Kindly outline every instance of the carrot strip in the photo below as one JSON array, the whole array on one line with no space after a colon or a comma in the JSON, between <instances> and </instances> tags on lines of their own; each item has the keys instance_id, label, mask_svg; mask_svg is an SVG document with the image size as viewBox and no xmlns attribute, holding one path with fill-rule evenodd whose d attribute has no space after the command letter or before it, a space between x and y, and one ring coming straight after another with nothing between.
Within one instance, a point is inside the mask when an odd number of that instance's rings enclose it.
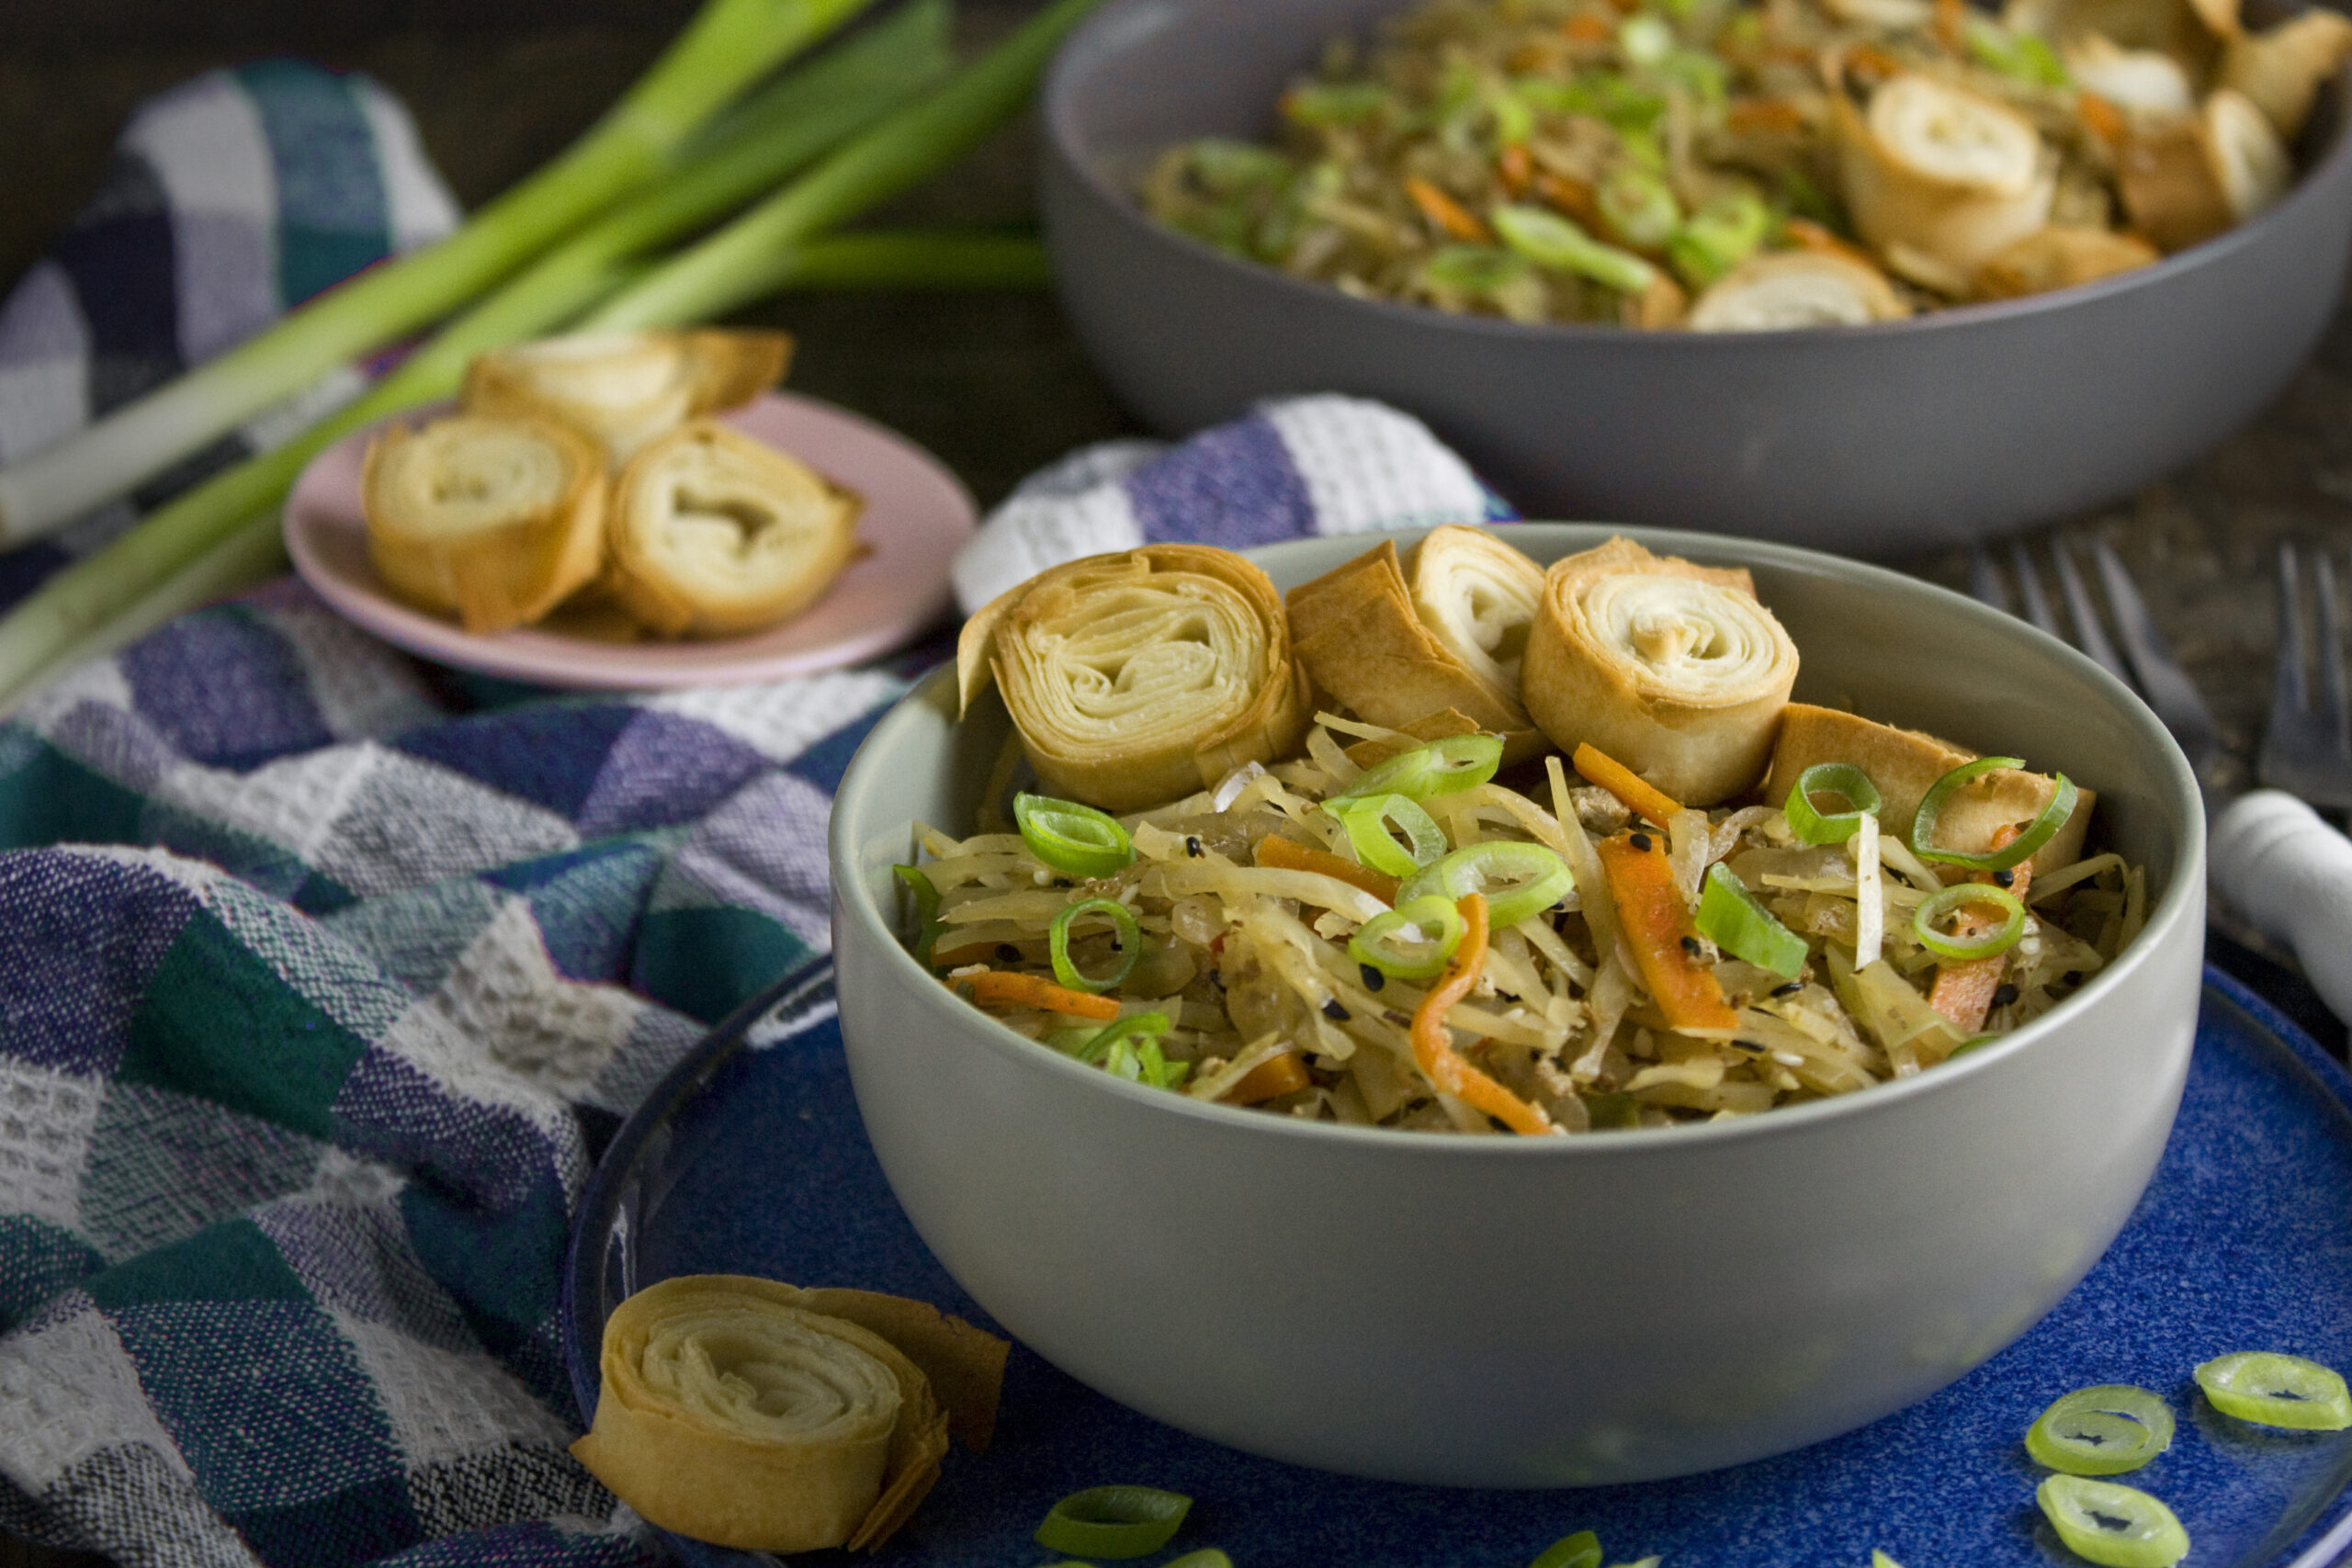
<instances>
[{"instance_id":1,"label":"carrot strip","mask_svg":"<svg viewBox=\"0 0 2352 1568\"><path fill-rule=\"evenodd\" d=\"M1285 1051L1255 1066L1234 1084L1220 1099L1221 1103L1238 1106L1251 1105L1312 1087L1312 1080L1295 1051Z\"/></svg>"},{"instance_id":2,"label":"carrot strip","mask_svg":"<svg viewBox=\"0 0 2352 1568\"><path fill-rule=\"evenodd\" d=\"M1568 19L1562 27L1561 31L1572 41L1589 43L1602 41L1613 37L1613 29L1605 18L1589 12L1581 12Z\"/></svg>"},{"instance_id":3,"label":"carrot strip","mask_svg":"<svg viewBox=\"0 0 2352 1568\"><path fill-rule=\"evenodd\" d=\"M1903 73L1905 68L1899 61L1876 46L1866 43L1855 46L1846 56L1848 65L1878 79L1890 78Z\"/></svg>"},{"instance_id":4,"label":"carrot strip","mask_svg":"<svg viewBox=\"0 0 2352 1568\"><path fill-rule=\"evenodd\" d=\"M1928 998L1929 1006L1949 1020L1964 1037L1981 1032L2008 958L2005 953L1980 959L1941 962ZM1964 940L1999 924L2000 916L1987 906L1965 906L1954 933ZM2012 879L2007 889L2022 900L2027 897L2031 878L2030 860L2011 868ZM2015 825L2005 825L1994 833L1992 848L1999 849L2014 840L2018 830ZM1968 879L1979 883L1990 882L1994 874L1977 872Z\"/></svg>"},{"instance_id":5,"label":"carrot strip","mask_svg":"<svg viewBox=\"0 0 2352 1568\"><path fill-rule=\"evenodd\" d=\"M1534 176L1531 158L1523 143L1514 142L1503 148L1497 160L1498 177L1508 192L1515 197L1525 196Z\"/></svg>"},{"instance_id":6,"label":"carrot strip","mask_svg":"<svg viewBox=\"0 0 2352 1568\"><path fill-rule=\"evenodd\" d=\"M1261 840L1254 852L1255 864L1264 868L1310 872L1333 877L1393 905L1400 884L1397 878L1327 852L1305 846L1284 837L1272 834Z\"/></svg>"},{"instance_id":7,"label":"carrot strip","mask_svg":"<svg viewBox=\"0 0 2352 1568\"><path fill-rule=\"evenodd\" d=\"M2110 147L2119 147L2126 138L2129 127L2120 110L2107 99L2094 93L2085 92L2078 96L2076 110L2085 126L2101 141Z\"/></svg>"},{"instance_id":8,"label":"carrot strip","mask_svg":"<svg viewBox=\"0 0 2352 1568\"><path fill-rule=\"evenodd\" d=\"M1841 238L1826 227L1810 220L1792 217L1784 221L1785 233L1798 247L1821 254L1837 255L1875 269L1878 264L1867 252Z\"/></svg>"},{"instance_id":9,"label":"carrot strip","mask_svg":"<svg viewBox=\"0 0 2352 1568\"><path fill-rule=\"evenodd\" d=\"M1677 1028L1736 1029L1738 1021L1712 970L1697 962L1698 941L1690 912L1674 881L1668 856L1647 835L1631 830L1601 840L1598 848L1625 938L1650 993L1669 1023Z\"/></svg>"},{"instance_id":10,"label":"carrot strip","mask_svg":"<svg viewBox=\"0 0 2352 1568\"><path fill-rule=\"evenodd\" d=\"M1454 239L1472 243L1492 243L1492 238L1484 223L1433 184L1419 176L1408 176L1404 182L1407 194L1427 220L1434 227Z\"/></svg>"},{"instance_id":11,"label":"carrot strip","mask_svg":"<svg viewBox=\"0 0 2352 1568\"><path fill-rule=\"evenodd\" d=\"M1802 131L1805 125L1804 115L1795 105L1778 98L1744 98L1731 102L1725 108L1725 125L1732 130L1748 132L1793 133Z\"/></svg>"},{"instance_id":12,"label":"carrot strip","mask_svg":"<svg viewBox=\"0 0 2352 1568\"><path fill-rule=\"evenodd\" d=\"M1003 971L985 971L977 975L961 976L951 982L955 986L970 985L972 1000L980 1005L1001 1004L1029 1007L1105 1021L1118 1018L1121 1006L1115 998L1070 990L1036 976Z\"/></svg>"},{"instance_id":13,"label":"carrot strip","mask_svg":"<svg viewBox=\"0 0 2352 1568\"><path fill-rule=\"evenodd\" d=\"M1553 173L1538 171L1533 179L1533 190L1547 205L1589 228L1602 226L1602 217L1593 187L1584 182Z\"/></svg>"},{"instance_id":14,"label":"carrot strip","mask_svg":"<svg viewBox=\"0 0 2352 1568\"><path fill-rule=\"evenodd\" d=\"M1415 1011L1409 1032L1417 1063L1434 1086L1523 1135L1544 1134L1554 1129L1544 1111L1522 1100L1463 1058L1451 1043L1444 1021L1447 1011L1471 993L1486 958L1488 931L1487 905L1482 894L1466 895L1456 905L1466 927L1462 941L1447 961L1440 979Z\"/></svg>"},{"instance_id":15,"label":"carrot strip","mask_svg":"<svg viewBox=\"0 0 2352 1568\"><path fill-rule=\"evenodd\" d=\"M1636 775L1631 770L1587 743L1579 742L1572 756L1572 765L1580 775L1611 794L1632 811L1662 828L1669 826L1672 818L1683 808L1679 804Z\"/></svg>"},{"instance_id":16,"label":"carrot strip","mask_svg":"<svg viewBox=\"0 0 2352 1568\"><path fill-rule=\"evenodd\" d=\"M1965 47L1964 26L1966 14L1965 0L1935 0L1933 25L1934 34L1944 48L1957 53Z\"/></svg>"}]
</instances>

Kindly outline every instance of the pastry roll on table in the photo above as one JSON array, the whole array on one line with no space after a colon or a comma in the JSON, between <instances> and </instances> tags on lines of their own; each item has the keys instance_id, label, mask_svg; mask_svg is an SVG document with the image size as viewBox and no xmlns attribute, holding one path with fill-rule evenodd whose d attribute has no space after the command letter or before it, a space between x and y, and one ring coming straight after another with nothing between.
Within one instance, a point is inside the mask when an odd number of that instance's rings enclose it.
<instances>
[{"instance_id":1,"label":"pastry roll on table","mask_svg":"<svg viewBox=\"0 0 2352 1568\"><path fill-rule=\"evenodd\" d=\"M1163 544L1066 562L999 596L967 621L958 646L959 688L965 707L993 681L999 686L1030 762L1048 792L1117 813L1159 806L1215 784L1236 766L1286 757L1302 742L1308 716L1306 678L1295 665L1283 599L1262 570L1238 554L1202 545Z\"/></svg>"},{"instance_id":2,"label":"pastry roll on table","mask_svg":"<svg viewBox=\"0 0 2352 1568\"><path fill-rule=\"evenodd\" d=\"M648 443L694 417L739 406L775 383L787 368L792 343L787 334L772 332L702 330L560 336L485 352L471 361L461 396L465 412L537 415L569 423L605 446L610 465L617 467Z\"/></svg>"},{"instance_id":3,"label":"pastry roll on table","mask_svg":"<svg viewBox=\"0 0 2352 1568\"><path fill-rule=\"evenodd\" d=\"M854 525L863 502L791 457L715 422L695 421L644 446L614 480L607 592L635 618L661 636L707 637L740 635L778 623L816 602L856 553Z\"/></svg>"},{"instance_id":4,"label":"pastry roll on table","mask_svg":"<svg viewBox=\"0 0 2352 1568\"><path fill-rule=\"evenodd\" d=\"M1448 710L1463 715L1480 729L1505 735L1509 757L1532 755L1543 744L1520 698L1521 663L1544 583L1543 570L1513 547L1477 528L1442 525L1401 554L1390 541L1291 592L1288 600L1289 623L1296 657L1314 684L1367 721L1397 729Z\"/></svg>"},{"instance_id":5,"label":"pastry roll on table","mask_svg":"<svg viewBox=\"0 0 2352 1568\"><path fill-rule=\"evenodd\" d=\"M468 633L491 634L536 620L597 575L605 558L605 491L602 452L589 439L560 423L535 417L494 418L459 415L434 421L415 430L392 425L369 443L361 484L370 558L376 570L401 598L428 609L458 615Z\"/></svg>"},{"instance_id":6,"label":"pastry roll on table","mask_svg":"<svg viewBox=\"0 0 2352 1568\"><path fill-rule=\"evenodd\" d=\"M1798 671L1798 652L1784 629L1755 596L1746 570L1704 567L1615 537L1599 547L1556 561L1548 571L1522 667L1523 700L1538 726L1564 752L1588 742L1686 807L1706 807L1753 787L1765 773L1778 721Z\"/></svg>"}]
</instances>

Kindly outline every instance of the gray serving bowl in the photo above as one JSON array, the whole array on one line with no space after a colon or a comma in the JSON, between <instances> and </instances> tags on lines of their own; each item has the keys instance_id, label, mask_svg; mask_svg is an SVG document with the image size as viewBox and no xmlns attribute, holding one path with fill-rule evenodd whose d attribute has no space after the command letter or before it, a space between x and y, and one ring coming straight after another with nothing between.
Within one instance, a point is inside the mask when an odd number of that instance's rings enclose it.
<instances>
[{"instance_id":1,"label":"gray serving bowl","mask_svg":"<svg viewBox=\"0 0 2352 1568\"><path fill-rule=\"evenodd\" d=\"M1803 653L1798 695L2028 758L2099 790L2098 832L2149 873L2152 914L2143 937L2065 1004L2000 1043L1908 1080L1746 1120L1555 1140L1426 1134L1302 1122L1128 1085L1021 1037L953 995L905 951L891 863L910 859L912 820L964 832L1009 725L993 695L958 724L952 669L936 671L877 725L846 772L830 829L839 1004L854 1090L879 1163L917 1230L952 1275L1012 1333L1082 1382L1160 1420L1239 1449L1330 1470L1409 1482L1529 1487L1623 1482L1692 1472L1782 1452L1870 1422L1954 1380L2038 1321L2102 1255L2151 1177L2173 1119L2190 1052L2203 938L2203 823L2194 777L2161 725L2120 683L2061 643L1963 597L1874 568L1774 545L1636 529L1651 548L1747 568ZM1285 590L1362 551L1363 537L1281 544L1254 554ZM1505 534L1540 562L1601 542L1603 528L1528 524Z\"/></svg>"},{"instance_id":2,"label":"gray serving bowl","mask_svg":"<svg viewBox=\"0 0 2352 1568\"><path fill-rule=\"evenodd\" d=\"M1204 134L1267 135L1278 93L1315 61L1324 41L1408 6L1395 0L1112 0L1064 44L1045 88L1041 203L1061 300L1095 365L1127 407L1164 433L1182 434L1239 415L1261 398L1331 390L1378 398L1421 417L1529 515L1600 516L1745 535L1872 557L1914 551L2085 511L2191 459L2252 419L2317 343L2339 293L2352 230L2352 148L2339 133L2341 85L2328 92L2301 147L2305 175L2288 200L2248 225L2146 269L2065 292L1863 327L1748 334L1640 333L1597 327L1533 327L1356 299L1217 252L1147 219L1131 196L1138 175L1165 146Z\"/></svg>"}]
</instances>

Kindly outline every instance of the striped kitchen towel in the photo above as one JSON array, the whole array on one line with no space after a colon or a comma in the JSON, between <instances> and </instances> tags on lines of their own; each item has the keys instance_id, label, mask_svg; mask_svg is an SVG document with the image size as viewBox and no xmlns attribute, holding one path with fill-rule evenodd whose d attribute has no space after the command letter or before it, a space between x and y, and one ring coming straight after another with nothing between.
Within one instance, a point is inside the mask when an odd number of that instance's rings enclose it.
<instances>
[{"instance_id":1,"label":"striped kitchen towel","mask_svg":"<svg viewBox=\"0 0 2352 1568\"><path fill-rule=\"evenodd\" d=\"M0 303L0 462L42 448L266 325L286 310L387 256L440 238L458 220L454 200L425 156L405 107L375 83L298 61L275 60L208 73L140 106L121 135L101 188L50 253ZM53 538L0 557L0 609L22 598L62 564L112 539L141 512L229 463L285 438L361 384L346 370L187 459L125 501L109 505Z\"/></svg>"},{"instance_id":2,"label":"striped kitchen towel","mask_svg":"<svg viewBox=\"0 0 2352 1568\"><path fill-rule=\"evenodd\" d=\"M1027 479L992 513L955 560L953 588L967 615L1046 568L1071 559L1150 543L1192 542L1238 549L1295 537L1515 520L1518 515L1418 420L1378 402L1336 395L1316 395L1270 402L1242 419L1207 430L1174 446L1132 439L1086 447Z\"/></svg>"}]
</instances>

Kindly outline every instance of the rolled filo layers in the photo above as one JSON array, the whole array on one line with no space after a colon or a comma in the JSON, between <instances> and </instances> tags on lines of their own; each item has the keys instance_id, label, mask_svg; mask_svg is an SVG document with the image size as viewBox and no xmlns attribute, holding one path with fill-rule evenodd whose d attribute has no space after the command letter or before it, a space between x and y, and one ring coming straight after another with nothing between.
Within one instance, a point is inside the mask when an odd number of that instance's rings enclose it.
<instances>
[{"instance_id":1,"label":"rolled filo layers","mask_svg":"<svg viewBox=\"0 0 2352 1568\"><path fill-rule=\"evenodd\" d=\"M780 379L788 363L793 340L779 332L713 330L572 335L545 339L479 355L469 367L461 400L468 412L535 414L565 422L603 445L616 468L649 442L695 417L740 406Z\"/></svg>"},{"instance_id":2,"label":"rolled filo layers","mask_svg":"<svg viewBox=\"0 0 2352 1568\"><path fill-rule=\"evenodd\" d=\"M1432 714L1455 710L1485 730L1522 738L1522 750L1541 743L1520 697L1521 663L1544 583L1542 570L1517 550L1476 528L1445 525L1401 554L1389 540L1288 595L1289 627L1295 656L1313 683L1369 722L1400 729Z\"/></svg>"},{"instance_id":3,"label":"rolled filo layers","mask_svg":"<svg viewBox=\"0 0 2352 1568\"><path fill-rule=\"evenodd\" d=\"M1798 652L1785 631L1756 597L1746 570L1712 568L1654 554L1629 540L1616 539L1552 565L1523 664L1523 698L1537 725L1564 751L1588 742L1685 806L1704 807L1750 788L1764 773L1779 718L1798 671Z\"/></svg>"},{"instance_id":4,"label":"rolled filo layers","mask_svg":"<svg viewBox=\"0 0 2352 1568\"><path fill-rule=\"evenodd\" d=\"M2237 35L2227 42L2217 84L2239 94L2263 111L2282 141L2290 141L2301 130L2322 84L2339 71L2352 53L2352 18L2323 7L2312 7L2261 32Z\"/></svg>"},{"instance_id":5,"label":"rolled filo layers","mask_svg":"<svg viewBox=\"0 0 2352 1568\"><path fill-rule=\"evenodd\" d=\"M1783 806L1799 775L1816 763L1843 763L1860 768L1881 795L1880 818L1884 828L1907 841L1920 803L1935 782L1978 755L1928 734L1895 728L1838 710L1792 702L1783 714L1764 792L1769 805ZM1954 795L1939 812L1935 842L1943 848L1976 854L1988 852L1997 828L2030 823L2047 806L2056 787L2052 777L2006 769L1980 776ZM2078 860L2096 798L2095 791L2081 787L2074 813L2030 862L2039 874Z\"/></svg>"},{"instance_id":6,"label":"rolled filo layers","mask_svg":"<svg viewBox=\"0 0 2352 1568\"><path fill-rule=\"evenodd\" d=\"M1755 254L1711 285L1696 300L1687 322L1691 330L1702 332L1775 331L1838 325L1860 325L1908 316L1910 310L1883 273L1860 260L1824 252L1791 251Z\"/></svg>"},{"instance_id":7,"label":"rolled filo layers","mask_svg":"<svg viewBox=\"0 0 2352 1568\"><path fill-rule=\"evenodd\" d=\"M2167 253L2186 249L2260 214L2284 197L2294 178L2290 156L2265 113L2243 95L2225 87L2210 93L2198 114L2132 127L2117 155L2117 178L2125 207L2135 226Z\"/></svg>"},{"instance_id":8,"label":"rolled filo layers","mask_svg":"<svg viewBox=\"0 0 2352 1568\"><path fill-rule=\"evenodd\" d=\"M2031 123L2008 106L1948 83L1919 74L1903 74L1879 85L1862 112L1841 96L1836 98L1841 181L1847 205L1862 237L1883 251L1898 246L1921 254L1962 276L1971 276L1985 259L2045 223L2055 190L2055 169Z\"/></svg>"},{"instance_id":9,"label":"rolled filo layers","mask_svg":"<svg viewBox=\"0 0 2352 1568\"><path fill-rule=\"evenodd\" d=\"M1283 599L1261 570L1238 554L1201 545L1162 544L1064 563L1001 595L967 621L958 642L959 684L966 707L993 680L1000 689L1031 764L1047 791L1116 813L1160 805L1215 784L1237 766L1284 758L1301 744L1308 716L1306 678L1294 660Z\"/></svg>"},{"instance_id":10,"label":"rolled filo layers","mask_svg":"<svg viewBox=\"0 0 2352 1568\"><path fill-rule=\"evenodd\" d=\"M552 420L457 415L433 421L418 429L391 426L371 440L364 460L361 487L370 558L380 578L402 599L433 611L456 615L469 633L490 634L534 621L597 576L605 558L605 490L603 454L587 437Z\"/></svg>"},{"instance_id":11,"label":"rolled filo layers","mask_svg":"<svg viewBox=\"0 0 2352 1568\"><path fill-rule=\"evenodd\" d=\"M784 621L819 599L857 552L854 528L862 500L785 453L712 421L694 421L642 448L614 479L606 590L638 620L663 637L718 637L744 634Z\"/></svg>"},{"instance_id":12,"label":"rolled filo layers","mask_svg":"<svg viewBox=\"0 0 2352 1568\"><path fill-rule=\"evenodd\" d=\"M916 1365L881 1336L843 1319L807 1310L793 1287L749 1277L710 1274L665 1280L628 1297L607 1320L600 1357L602 1389L591 1430L571 1446L574 1456L642 1517L662 1529L737 1549L786 1552L878 1544L930 1487L946 1447L946 1420Z\"/></svg>"},{"instance_id":13,"label":"rolled filo layers","mask_svg":"<svg viewBox=\"0 0 2352 1568\"><path fill-rule=\"evenodd\" d=\"M2087 227L2051 225L2004 249L1987 260L1977 275L1978 291L1990 298L2014 298L2071 287L2150 265L2161 259L2158 251L2136 235Z\"/></svg>"}]
</instances>

